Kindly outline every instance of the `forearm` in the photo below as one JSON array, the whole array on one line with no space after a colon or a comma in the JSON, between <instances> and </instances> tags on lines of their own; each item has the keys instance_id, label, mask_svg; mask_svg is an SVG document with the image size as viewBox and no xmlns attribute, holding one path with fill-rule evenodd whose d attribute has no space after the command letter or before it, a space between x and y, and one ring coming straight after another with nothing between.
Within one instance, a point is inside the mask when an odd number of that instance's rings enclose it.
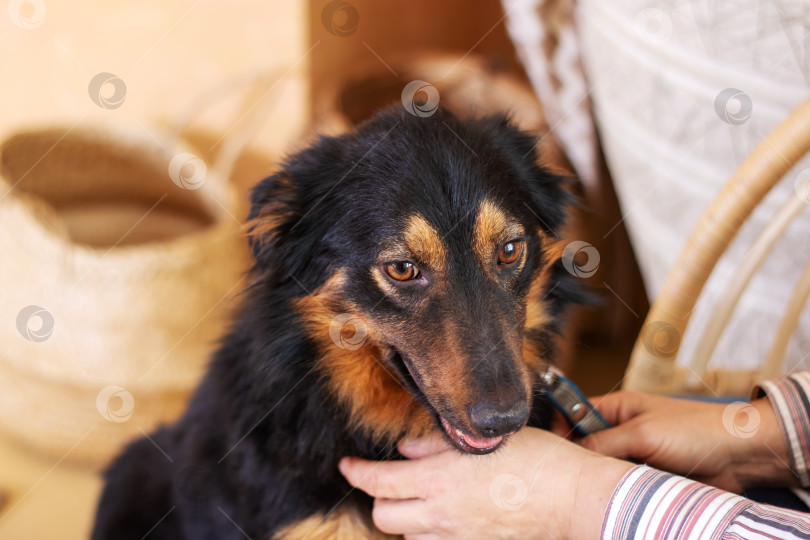
<instances>
[{"instance_id":1,"label":"forearm","mask_svg":"<svg viewBox=\"0 0 810 540\"><path fill-rule=\"evenodd\" d=\"M618 485L629 471L635 466L626 461L598 456L588 458L576 480L576 488L575 506L569 514L569 524L567 528L572 539L586 539L599 538L608 506Z\"/></svg>"},{"instance_id":2,"label":"forearm","mask_svg":"<svg viewBox=\"0 0 810 540\"><path fill-rule=\"evenodd\" d=\"M747 437L737 435L732 440L730 451L731 468L739 485L745 488L760 486L778 486L789 487L798 485L798 478L792 467L785 435L771 402L766 397L751 402L751 406L758 416L752 419L753 432ZM748 413L744 412L740 414L752 414L749 409Z\"/></svg>"}]
</instances>

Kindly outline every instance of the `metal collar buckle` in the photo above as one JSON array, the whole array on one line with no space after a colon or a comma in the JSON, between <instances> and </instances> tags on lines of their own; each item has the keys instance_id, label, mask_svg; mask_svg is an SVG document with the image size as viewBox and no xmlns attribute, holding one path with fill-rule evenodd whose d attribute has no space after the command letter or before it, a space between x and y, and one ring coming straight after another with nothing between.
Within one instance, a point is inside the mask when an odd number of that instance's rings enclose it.
<instances>
[{"instance_id":1,"label":"metal collar buckle","mask_svg":"<svg viewBox=\"0 0 810 540\"><path fill-rule=\"evenodd\" d=\"M541 376L544 385L543 392L553 405L563 416L576 433L582 437L607 428L612 427L599 412L592 405L576 385L567 378L556 368L549 366Z\"/></svg>"}]
</instances>

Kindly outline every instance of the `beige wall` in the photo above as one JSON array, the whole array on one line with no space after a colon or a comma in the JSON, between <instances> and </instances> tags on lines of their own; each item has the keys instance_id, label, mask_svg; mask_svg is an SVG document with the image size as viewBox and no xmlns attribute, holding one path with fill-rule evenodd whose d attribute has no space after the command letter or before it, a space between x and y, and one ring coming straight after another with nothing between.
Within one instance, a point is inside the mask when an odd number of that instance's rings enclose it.
<instances>
[{"instance_id":1,"label":"beige wall","mask_svg":"<svg viewBox=\"0 0 810 540\"><path fill-rule=\"evenodd\" d=\"M487 56L492 62L523 76L502 20L503 12L499 0L388 1L372 0L351 0L359 18L356 29L350 36L341 37L331 34L325 29L321 16L324 8L330 3L326 0L310 0L312 16L308 20L312 42L320 42L312 54L312 96L315 101L321 92L365 65L378 70L384 62L391 64L398 56L423 51L447 51L464 55L472 51Z\"/></svg>"},{"instance_id":2,"label":"beige wall","mask_svg":"<svg viewBox=\"0 0 810 540\"><path fill-rule=\"evenodd\" d=\"M278 80L257 108L270 114L251 146L273 159L292 146L310 125L310 105L362 66L380 70L383 61L396 62L397 57L417 51L442 50L463 55L472 50L522 76L502 21L502 8L497 0L471 2L460 0L404 2L352 0L351 5L358 15L358 26L344 38L328 32L321 16L331 0L237 0L225 3L209 0L104 2L92 0L68 3L45 0L10 0L0 12L0 63L3 85L0 107L0 139L20 128L51 124L125 123L158 136L160 127L188 116L204 96L216 89L207 109L197 114L195 126L209 134L196 139L209 147L222 135L236 133L246 123L234 121L242 116L243 98L249 86L244 80L253 74L270 73ZM91 99L88 88L93 77L104 72L115 74L127 87L121 106L101 107ZM266 159L246 172L257 176L268 172ZM113 84L102 85L101 98L113 98ZM229 81L236 86L222 90ZM44 6L44 18L37 7Z\"/></svg>"},{"instance_id":3,"label":"beige wall","mask_svg":"<svg viewBox=\"0 0 810 540\"><path fill-rule=\"evenodd\" d=\"M97 0L70 2L12 0L9 14L4 1L0 15L0 60L3 99L0 103L0 136L25 125L55 123L138 122L151 132L156 123L181 117L202 93L226 81L264 70L284 73L297 65L267 96L276 100L272 119L256 138L263 147L279 148L298 133L307 122L307 3L293 0L263 2L248 0L221 2L206 0L109 2ZM116 74L126 85L126 96L119 108L104 109L89 99L88 84L100 71ZM222 132L232 127L238 100L224 95L216 97L217 106L207 110L199 125ZM31 30L22 28L13 21L14 4L21 4L22 16L34 17ZM35 5L45 5L46 12L38 27ZM112 85L104 86L101 93L113 91Z\"/></svg>"}]
</instances>

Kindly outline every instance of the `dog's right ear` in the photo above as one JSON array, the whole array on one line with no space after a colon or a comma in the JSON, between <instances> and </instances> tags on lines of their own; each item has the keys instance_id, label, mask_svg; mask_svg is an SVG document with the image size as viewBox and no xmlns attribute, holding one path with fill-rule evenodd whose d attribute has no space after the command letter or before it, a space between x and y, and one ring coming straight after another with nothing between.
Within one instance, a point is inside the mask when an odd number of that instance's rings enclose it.
<instances>
[{"instance_id":1,"label":"dog's right ear","mask_svg":"<svg viewBox=\"0 0 810 540\"><path fill-rule=\"evenodd\" d=\"M340 211L334 203L335 187L346 178L353 162L344 157L345 137L322 137L311 146L287 159L279 172L260 182L251 193L251 207L247 224L249 241L255 260L254 269L279 281L294 279L311 291L328 276L330 261L327 238L330 231L340 219Z\"/></svg>"},{"instance_id":2,"label":"dog's right ear","mask_svg":"<svg viewBox=\"0 0 810 540\"><path fill-rule=\"evenodd\" d=\"M272 261L272 255L277 249L282 238L287 235L297 219L297 198L296 187L291 174L286 171L281 171L261 181L253 190L251 194L251 207L247 222L248 240L258 267L269 267Z\"/></svg>"}]
</instances>

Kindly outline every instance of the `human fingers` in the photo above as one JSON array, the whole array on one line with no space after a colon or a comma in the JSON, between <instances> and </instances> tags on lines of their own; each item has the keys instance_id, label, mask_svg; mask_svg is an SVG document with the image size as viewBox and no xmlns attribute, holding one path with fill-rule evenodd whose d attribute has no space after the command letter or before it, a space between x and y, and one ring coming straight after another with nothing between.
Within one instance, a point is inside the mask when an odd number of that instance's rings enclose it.
<instances>
[{"instance_id":1,"label":"human fingers","mask_svg":"<svg viewBox=\"0 0 810 540\"><path fill-rule=\"evenodd\" d=\"M611 425L617 425L622 424L650 409L655 403L657 397L641 393L629 391L620 391L600 396L595 396L589 399L592 404Z\"/></svg>"},{"instance_id":2,"label":"human fingers","mask_svg":"<svg viewBox=\"0 0 810 540\"><path fill-rule=\"evenodd\" d=\"M398 443L399 452L404 456L410 459L416 459L425 457L451 449L450 445L438 432L427 436L416 439L404 439Z\"/></svg>"},{"instance_id":3,"label":"human fingers","mask_svg":"<svg viewBox=\"0 0 810 540\"><path fill-rule=\"evenodd\" d=\"M374 503L372 517L376 527L385 533L399 535L415 535L419 536L427 534L430 530L426 502L418 499L409 499L405 500L395 499L377 498Z\"/></svg>"},{"instance_id":4,"label":"human fingers","mask_svg":"<svg viewBox=\"0 0 810 540\"><path fill-rule=\"evenodd\" d=\"M423 468L414 467L415 462L405 461L392 461L380 462L351 457L344 457L339 463L339 470L351 485L365 492L375 498L379 497L393 499L405 499L420 498L423 494L425 483Z\"/></svg>"},{"instance_id":5,"label":"human fingers","mask_svg":"<svg viewBox=\"0 0 810 540\"><path fill-rule=\"evenodd\" d=\"M575 433L568 422L560 413L555 411L551 421L550 431L556 435L561 437L570 439Z\"/></svg>"},{"instance_id":6,"label":"human fingers","mask_svg":"<svg viewBox=\"0 0 810 540\"><path fill-rule=\"evenodd\" d=\"M628 422L611 428L594 433L580 440L579 444L585 448L600 454L621 459L635 457L639 457L638 454L642 449L642 441L639 435L638 426L633 422Z\"/></svg>"}]
</instances>

